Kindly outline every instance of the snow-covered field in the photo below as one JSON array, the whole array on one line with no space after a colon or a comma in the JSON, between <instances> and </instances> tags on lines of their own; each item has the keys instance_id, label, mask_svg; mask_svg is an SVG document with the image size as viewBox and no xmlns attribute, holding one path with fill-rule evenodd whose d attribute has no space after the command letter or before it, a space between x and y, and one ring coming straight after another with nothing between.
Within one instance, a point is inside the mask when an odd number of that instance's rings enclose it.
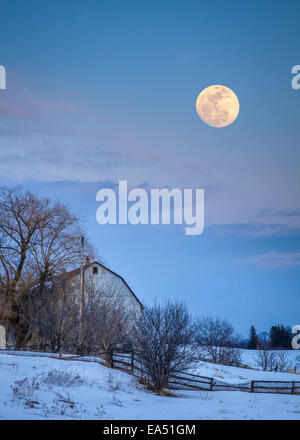
<instances>
[{"instance_id":1,"label":"snow-covered field","mask_svg":"<svg viewBox=\"0 0 300 440\"><path fill-rule=\"evenodd\" d=\"M257 350L251 350L243 349L245 350L241 350L242 360L242 364L254 368L258 368L256 361L257 355ZM294 368L294 367L297 362L300 363L300 350L288 350L287 353L288 353L288 357L287 357L291 367Z\"/></svg>"},{"instance_id":2,"label":"snow-covered field","mask_svg":"<svg viewBox=\"0 0 300 440\"><path fill-rule=\"evenodd\" d=\"M251 368L243 368L231 367L209 363L200 364L191 371L203 376L212 377L218 382L229 384L250 384L251 380L286 381L300 381L300 375L282 372L270 372L260 371L257 362L257 350L241 350L242 361L242 365L245 365ZM300 363L300 351L296 350L288 350L288 360L290 367L294 368L296 362Z\"/></svg>"},{"instance_id":3,"label":"snow-covered field","mask_svg":"<svg viewBox=\"0 0 300 440\"><path fill-rule=\"evenodd\" d=\"M137 419L151 419L155 420L171 419L175 420L202 419L300 419L300 396L267 394L254 394L237 391L218 391L212 392L190 391L176 391L177 397L160 397L148 391L131 376L125 373L107 368L95 362L69 361L43 356L34 356L28 353L10 354L0 353L0 419ZM245 383L252 379L279 380L299 380L300 376L287 373L274 373L208 364L201 364L197 369L198 373L226 383Z\"/></svg>"}]
</instances>

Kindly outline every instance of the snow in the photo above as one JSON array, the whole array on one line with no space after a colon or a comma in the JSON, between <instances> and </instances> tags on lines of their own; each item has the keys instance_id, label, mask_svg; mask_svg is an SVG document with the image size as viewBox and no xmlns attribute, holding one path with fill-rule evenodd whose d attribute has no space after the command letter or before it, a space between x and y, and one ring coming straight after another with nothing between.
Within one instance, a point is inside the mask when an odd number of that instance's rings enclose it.
<instances>
[{"instance_id":1,"label":"snow","mask_svg":"<svg viewBox=\"0 0 300 440\"><path fill-rule=\"evenodd\" d=\"M253 368L258 368L256 363L257 351L258 350L251 350L243 349L245 350L241 350L242 356L242 362L243 364ZM289 350L287 351L288 355L288 360L291 365L292 368L295 368L296 362L297 364L300 360L300 351L298 350Z\"/></svg>"},{"instance_id":2,"label":"snow","mask_svg":"<svg viewBox=\"0 0 300 440\"><path fill-rule=\"evenodd\" d=\"M183 420L222 419L300 419L300 395L259 394L236 391L176 391L177 397L168 397L158 396L148 391L127 373L110 369L96 362L60 359L56 356L38 353L18 352L12 353L0 352L0 419L102 419L106 420L121 419ZM197 373L214 378L218 381L233 384L247 383L251 380L300 380L300 375L275 372L266 372L243 368L221 366L208 363L200 364L196 369ZM16 387L15 381L28 378L27 384L38 383L38 387L30 397L30 387L23 386L22 390L28 393L27 398L14 398L11 386ZM64 384L59 384L57 377L68 377Z\"/></svg>"},{"instance_id":3,"label":"snow","mask_svg":"<svg viewBox=\"0 0 300 440\"><path fill-rule=\"evenodd\" d=\"M279 372L272 372L256 370L252 369L227 366L220 365L209 363L204 363L191 370L192 373L198 374L204 376L211 377L215 378L216 383L222 383L240 385L245 385L250 384L251 380L286 381L300 381L300 375L291 373Z\"/></svg>"}]
</instances>

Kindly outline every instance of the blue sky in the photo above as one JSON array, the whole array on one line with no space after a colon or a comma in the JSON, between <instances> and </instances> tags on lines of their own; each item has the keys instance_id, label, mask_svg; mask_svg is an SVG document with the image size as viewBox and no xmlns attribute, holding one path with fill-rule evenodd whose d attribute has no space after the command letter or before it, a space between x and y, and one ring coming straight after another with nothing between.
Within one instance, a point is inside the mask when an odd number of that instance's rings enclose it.
<instances>
[{"instance_id":1,"label":"blue sky","mask_svg":"<svg viewBox=\"0 0 300 440\"><path fill-rule=\"evenodd\" d=\"M163 1L17 1L1 2L0 63L7 69L7 90L0 90L0 184L20 184L34 192L60 199L85 217L90 237L104 260L112 269L122 274L139 297L146 302L156 298L177 298L185 300L196 315L211 314L227 317L242 335L247 335L251 323L262 331L276 323L299 324L300 248L299 116L300 92L291 88L291 67L299 63L300 7L297 1ZM97 188L113 185L121 179L127 180L130 187L143 186L148 189L162 187L205 188L205 228L203 235L186 237L181 226L98 226L95 217L97 206L95 199ZM213 84L223 84L233 89L240 100L240 114L233 125L221 129L210 128L200 120L195 110L195 101L201 89Z\"/></svg>"}]
</instances>

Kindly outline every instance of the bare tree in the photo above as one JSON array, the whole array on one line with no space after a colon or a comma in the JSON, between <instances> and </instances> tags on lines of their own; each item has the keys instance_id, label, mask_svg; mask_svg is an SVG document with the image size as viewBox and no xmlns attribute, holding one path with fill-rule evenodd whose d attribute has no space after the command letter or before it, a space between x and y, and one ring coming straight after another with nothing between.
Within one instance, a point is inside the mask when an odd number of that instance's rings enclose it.
<instances>
[{"instance_id":1,"label":"bare tree","mask_svg":"<svg viewBox=\"0 0 300 440\"><path fill-rule=\"evenodd\" d=\"M196 349L193 343L193 338L194 330L191 318L186 306L182 303L175 303L167 302L164 306L156 305L145 308L141 318L137 325L135 335L135 344L143 369L151 380L153 388L156 392L163 391L168 385L169 378L172 373L189 369L193 364L196 358Z\"/></svg>"},{"instance_id":2,"label":"bare tree","mask_svg":"<svg viewBox=\"0 0 300 440\"><path fill-rule=\"evenodd\" d=\"M0 192L0 275L1 317L14 331L16 343L20 345L24 343L24 332L27 333L26 324L22 319L20 312L20 305L27 300L26 295L29 291L27 287L28 278L32 286L34 278L39 285L39 291L42 292L44 285L49 278L55 276L65 267L72 267L78 262L79 250L79 242L82 231L80 220L69 211L65 206L58 202L52 202L47 198L34 196L31 192L16 188L3 188Z\"/></svg>"},{"instance_id":3,"label":"bare tree","mask_svg":"<svg viewBox=\"0 0 300 440\"><path fill-rule=\"evenodd\" d=\"M281 350L283 349L276 351L276 364L278 368L279 371L286 371L291 367L291 363L289 359L289 350Z\"/></svg>"},{"instance_id":4,"label":"bare tree","mask_svg":"<svg viewBox=\"0 0 300 440\"><path fill-rule=\"evenodd\" d=\"M82 316L80 312L80 280L70 278L66 272L45 282L41 291L39 283L29 289L26 295L27 300L20 303L20 313L24 322L29 323L24 340L29 344L53 351L70 350L85 353L97 352L101 349L114 348L117 344L128 343L130 331L132 330L132 317L126 309L121 293L117 287L113 285L96 284L88 278L85 283L85 292L86 296L84 328L82 330Z\"/></svg>"},{"instance_id":5,"label":"bare tree","mask_svg":"<svg viewBox=\"0 0 300 440\"><path fill-rule=\"evenodd\" d=\"M27 296L27 300L20 305L20 312L25 322L29 322L27 340L29 344L37 345L41 348L48 349L55 352L68 347L74 348L78 342L79 320L80 319L78 306L74 298L74 292L72 287L63 279L48 282L41 291L38 287L31 289Z\"/></svg>"},{"instance_id":6,"label":"bare tree","mask_svg":"<svg viewBox=\"0 0 300 440\"><path fill-rule=\"evenodd\" d=\"M233 326L225 319L211 317L207 316L197 321L197 328L195 338L200 349L201 357L206 360L219 364L230 365L234 364L239 365L241 361L241 351L239 347L239 338L235 333Z\"/></svg>"},{"instance_id":7,"label":"bare tree","mask_svg":"<svg viewBox=\"0 0 300 440\"><path fill-rule=\"evenodd\" d=\"M0 294L4 297L5 305L3 309L5 313L3 320L9 320L10 325L14 328L17 340L20 334L19 329L23 324L20 320L19 305L20 303L18 295L21 290L19 285L22 284L22 276L26 268L30 249L38 244L38 229L44 227L48 220L49 214L49 199L40 200L29 192L25 192L17 188L18 189L2 189L0 192Z\"/></svg>"},{"instance_id":8,"label":"bare tree","mask_svg":"<svg viewBox=\"0 0 300 440\"><path fill-rule=\"evenodd\" d=\"M80 219L76 216L64 205L58 202L51 205L51 210L49 214L49 220L45 226L38 229L38 245L30 248L30 265L33 272L40 283L40 288L43 288L43 284L50 277L58 276L63 270L80 264L80 237L84 235ZM88 240L85 240L85 254L90 258L94 258L94 251Z\"/></svg>"},{"instance_id":9,"label":"bare tree","mask_svg":"<svg viewBox=\"0 0 300 440\"><path fill-rule=\"evenodd\" d=\"M258 334L258 344L268 344L269 342L269 333L265 331L263 331Z\"/></svg>"},{"instance_id":10,"label":"bare tree","mask_svg":"<svg viewBox=\"0 0 300 440\"><path fill-rule=\"evenodd\" d=\"M133 324L135 319L132 315L126 308L120 289L111 283L104 285L94 283L93 280L87 280L85 286L86 300L84 336L84 342L85 350L90 351L95 347L102 347L105 349L111 348L112 349L118 345L129 344L129 336L132 331Z\"/></svg>"},{"instance_id":11,"label":"bare tree","mask_svg":"<svg viewBox=\"0 0 300 440\"><path fill-rule=\"evenodd\" d=\"M288 350L280 349L276 352L276 364L278 368L279 371L286 371L290 368L291 364L289 360L289 352Z\"/></svg>"},{"instance_id":12,"label":"bare tree","mask_svg":"<svg viewBox=\"0 0 300 440\"><path fill-rule=\"evenodd\" d=\"M29 192L24 192L18 189L2 189L0 193L0 284L1 292L7 296L15 293L22 276L22 273L25 268L30 248L38 244L38 230L47 225L50 208L50 203L48 199L40 200Z\"/></svg>"},{"instance_id":13,"label":"bare tree","mask_svg":"<svg viewBox=\"0 0 300 440\"><path fill-rule=\"evenodd\" d=\"M264 371L272 371L277 368L276 367L276 353L274 350L270 349L269 344L260 344L256 356L256 363L259 368Z\"/></svg>"},{"instance_id":14,"label":"bare tree","mask_svg":"<svg viewBox=\"0 0 300 440\"><path fill-rule=\"evenodd\" d=\"M258 367L264 371L285 371L289 368L290 364L288 357L289 357L289 351L281 348L281 347L277 348L271 347L270 341L264 342L260 341L258 346L258 350L256 356L256 363Z\"/></svg>"}]
</instances>

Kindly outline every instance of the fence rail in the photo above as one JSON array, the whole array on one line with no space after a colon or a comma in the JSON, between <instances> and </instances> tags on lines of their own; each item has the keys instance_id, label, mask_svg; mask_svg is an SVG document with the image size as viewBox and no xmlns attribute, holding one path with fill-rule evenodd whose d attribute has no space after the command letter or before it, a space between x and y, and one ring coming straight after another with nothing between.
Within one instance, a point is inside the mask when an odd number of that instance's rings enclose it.
<instances>
[{"instance_id":1,"label":"fence rail","mask_svg":"<svg viewBox=\"0 0 300 440\"><path fill-rule=\"evenodd\" d=\"M266 393L287 394L300 394L300 381L251 381L251 392L262 393Z\"/></svg>"},{"instance_id":2,"label":"fence rail","mask_svg":"<svg viewBox=\"0 0 300 440\"><path fill-rule=\"evenodd\" d=\"M295 395L300 394L300 381L273 381L253 380L247 384L241 384L237 385L233 384L218 383L212 378L190 373L175 372L171 374L168 384L171 389L188 389L195 390L218 391L240 391L256 393L294 394ZM137 353L132 352L130 353L112 353L112 364L111 366L133 374L138 377L144 377L149 376L143 370L137 357Z\"/></svg>"},{"instance_id":3,"label":"fence rail","mask_svg":"<svg viewBox=\"0 0 300 440\"><path fill-rule=\"evenodd\" d=\"M241 385L214 383L213 388L214 391L238 391L251 392L251 385L249 384Z\"/></svg>"},{"instance_id":4,"label":"fence rail","mask_svg":"<svg viewBox=\"0 0 300 440\"><path fill-rule=\"evenodd\" d=\"M176 371L171 374L169 380L169 388L174 389L186 389L212 391L232 391L236 390L254 393L264 393L287 394L300 395L300 381L275 381L253 380L245 384L229 384L217 382L214 378L199 375L192 373ZM107 351L95 349L95 353L89 355L90 358L95 355L104 358L111 368L115 368L131 374L137 377L146 379L151 383L151 377L144 369L142 364L139 359L137 353L133 351L128 352L122 351ZM68 355L64 354L62 359L71 360L77 360L83 357L83 359L89 357L86 355ZM41 354L46 355L45 351L41 350ZM14 349L8 351L19 351ZM28 346L26 350L30 350Z\"/></svg>"}]
</instances>

